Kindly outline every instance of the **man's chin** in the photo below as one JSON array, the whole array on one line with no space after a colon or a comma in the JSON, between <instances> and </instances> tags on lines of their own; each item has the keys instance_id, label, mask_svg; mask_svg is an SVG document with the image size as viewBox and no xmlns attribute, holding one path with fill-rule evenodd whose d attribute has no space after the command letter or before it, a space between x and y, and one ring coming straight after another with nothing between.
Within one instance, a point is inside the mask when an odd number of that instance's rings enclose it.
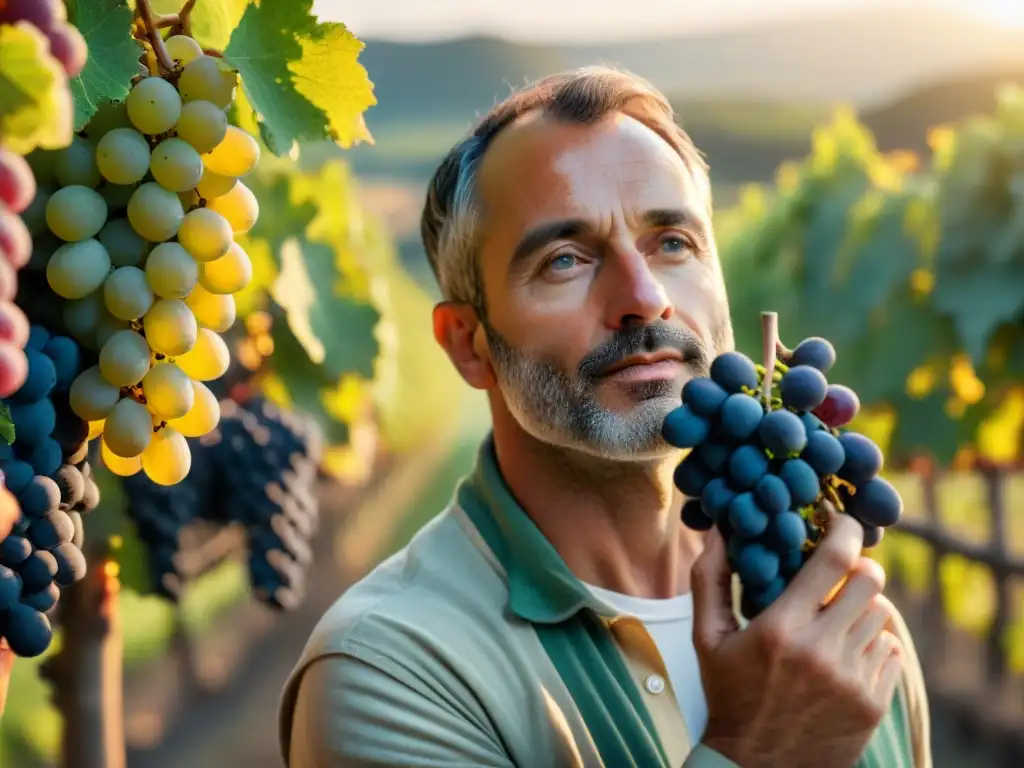
<instances>
[{"instance_id":1,"label":"man's chin","mask_svg":"<svg viewBox=\"0 0 1024 768\"><path fill-rule=\"evenodd\" d=\"M624 421L636 421L657 419L663 422L670 412L681 406L681 389L675 387L662 386L640 388L624 393L609 393L600 404L609 413Z\"/></svg>"}]
</instances>

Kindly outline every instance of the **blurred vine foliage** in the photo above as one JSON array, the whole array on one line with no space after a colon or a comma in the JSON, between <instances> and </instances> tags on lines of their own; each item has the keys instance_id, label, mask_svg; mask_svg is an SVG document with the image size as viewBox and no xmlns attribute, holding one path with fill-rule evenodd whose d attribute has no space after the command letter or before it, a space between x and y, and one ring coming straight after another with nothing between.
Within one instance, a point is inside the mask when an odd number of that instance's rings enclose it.
<instances>
[{"instance_id":1,"label":"blurred vine foliage","mask_svg":"<svg viewBox=\"0 0 1024 768\"><path fill-rule=\"evenodd\" d=\"M1007 464L1020 460L1024 412L1024 91L1008 86L1000 90L996 114L975 117L957 125L935 127L929 134L930 157L920 158L906 152L880 153L871 134L849 109L837 110L831 122L815 130L809 157L780 167L773 185L745 187L736 206L717 215L716 225L739 349L754 353L760 349L759 311L778 311L782 338L790 345L811 334L830 338L838 349L838 363L829 378L855 388L865 407L860 426L882 440L893 464L924 455L943 465L976 459Z\"/></svg>"},{"instance_id":2,"label":"blurred vine foliage","mask_svg":"<svg viewBox=\"0 0 1024 768\"><path fill-rule=\"evenodd\" d=\"M207 50L216 52L240 72L240 83L228 119L255 137L262 151L257 169L243 179L259 202L260 214L254 229L237 239L252 261L254 278L235 298L238 318L228 339L235 364L225 379L244 381L241 391L225 385L226 394L261 392L279 404L308 414L318 422L328 442L321 469L343 482L360 484L375 468L381 447L390 452L414 449L450 418L452 373L430 336L430 298L403 269L384 225L365 208L357 180L343 154L357 143L373 143L363 115L376 102L370 77L358 60L363 45L343 24L319 21L312 11L312 0L273 2L246 0L198 0L190 12L191 35ZM79 26L91 52L85 70L71 83L74 99L74 129L88 134L90 121L100 122L127 94L143 50L132 34L134 0L80 0L69 6L69 18ZM118 479L102 474L105 504L92 523L98 537L119 537L123 584L147 592L144 556L123 513L124 499ZM155 14L175 14L183 0L150 0ZM330 145L331 152L310 152L316 161L305 161L306 151Z\"/></svg>"}]
</instances>

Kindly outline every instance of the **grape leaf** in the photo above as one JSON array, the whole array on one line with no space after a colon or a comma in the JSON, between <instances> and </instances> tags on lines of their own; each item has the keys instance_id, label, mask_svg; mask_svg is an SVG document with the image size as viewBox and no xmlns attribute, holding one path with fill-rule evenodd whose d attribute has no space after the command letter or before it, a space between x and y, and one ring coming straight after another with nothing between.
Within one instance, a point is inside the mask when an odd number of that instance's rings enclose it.
<instances>
[{"instance_id":1,"label":"grape leaf","mask_svg":"<svg viewBox=\"0 0 1024 768\"><path fill-rule=\"evenodd\" d=\"M90 53L85 68L70 84L74 99L74 129L81 130L103 102L123 100L129 91L131 78L139 73L139 58L142 48L131 36L133 14L125 0L78 0L73 21L85 39Z\"/></svg>"},{"instance_id":2,"label":"grape leaf","mask_svg":"<svg viewBox=\"0 0 1024 768\"><path fill-rule=\"evenodd\" d=\"M15 441L15 426L12 420L10 409L6 403L0 403L0 438L4 439L8 445L12 445Z\"/></svg>"},{"instance_id":3,"label":"grape leaf","mask_svg":"<svg viewBox=\"0 0 1024 768\"><path fill-rule=\"evenodd\" d=\"M286 242L280 252L281 272L272 290L273 299L287 312L287 322L290 330L314 363L321 366L330 378L336 380L346 373L356 373L371 378L379 347L373 333L380 316L373 305L344 296L344 284L337 270L332 249L324 243L293 239Z\"/></svg>"},{"instance_id":4,"label":"grape leaf","mask_svg":"<svg viewBox=\"0 0 1024 768\"><path fill-rule=\"evenodd\" d=\"M936 308L951 315L955 321L964 349L977 364L983 361L992 335L1003 322L1019 321L1024 309L1024 264L989 264L945 270L940 274L932 297Z\"/></svg>"},{"instance_id":5,"label":"grape leaf","mask_svg":"<svg viewBox=\"0 0 1024 768\"><path fill-rule=\"evenodd\" d=\"M292 191L296 176L283 173L268 173L264 171L261 160L260 171L245 178L244 182L256 197L262 211L273 211L275 215L261 215L249 234L250 238L260 238L268 240L271 244L279 270L281 265L276 251L287 238L301 236L317 214L317 207L320 202L327 202L313 199L300 202L294 199Z\"/></svg>"},{"instance_id":6,"label":"grape leaf","mask_svg":"<svg viewBox=\"0 0 1024 768\"><path fill-rule=\"evenodd\" d=\"M929 455L941 464L946 465L953 459L964 436L962 426L945 411L945 393L936 392L921 400L912 399L904 395L892 399L892 405L897 415L897 420L888 450L897 462L921 454Z\"/></svg>"},{"instance_id":7,"label":"grape leaf","mask_svg":"<svg viewBox=\"0 0 1024 768\"><path fill-rule=\"evenodd\" d=\"M278 212L273 216L262 216L250 234L251 239L265 239L276 261L279 274L271 294L284 309L292 332L313 362L323 366L335 382L343 373L354 372L370 377L379 349L373 333L381 314L371 301L368 275L353 254L363 251L365 231L353 223L360 214L350 174L342 161L327 163L318 174L260 172L247 179L263 209Z\"/></svg>"},{"instance_id":8,"label":"grape leaf","mask_svg":"<svg viewBox=\"0 0 1024 768\"><path fill-rule=\"evenodd\" d=\"M273 369L286 388L292 407L314 419L324 432L325 439L330 444L343 444L348 441L349 431L348 425L335 419L327 409L325 401L338 384L337 380L328 376L323 366L314 363L302 343L297 339L285 317L282 308L272 305L270 310L274 320L271 330L271 336L274 342L274 350L271 360Z\"/></svg>"},{"instance_id":9,"label":"grape leaf","mask_svg":"<svg viewBox=\"0 0 1024 768\"><path fill-rule=\"evenodd\" d=\"M0 142L18 154L26 154L38 147L53 149L67 146L73 137L72 116L72 103L66 77L59 63L49 55L47 38L26 21L11 25L0 25Z\"/></svg>"},{"instance_id":10,"label":"grape leaf","mask_svg":"<svg viewBox=\"0 0 1024 768\"><path fill-rule=\"evenodd\" d=\"M357 58L364 45L340 23L319 23L311 12L312 0L291 0L287 2L265 2L247 7L224 52L224 59L239 71L247 97L260 118L261 136L273 154L285 155L297 141L312 141L330 138L346 147L371 138L362 117L364 111L376 103L371 82Z\"/></svg>"}]
</instances>

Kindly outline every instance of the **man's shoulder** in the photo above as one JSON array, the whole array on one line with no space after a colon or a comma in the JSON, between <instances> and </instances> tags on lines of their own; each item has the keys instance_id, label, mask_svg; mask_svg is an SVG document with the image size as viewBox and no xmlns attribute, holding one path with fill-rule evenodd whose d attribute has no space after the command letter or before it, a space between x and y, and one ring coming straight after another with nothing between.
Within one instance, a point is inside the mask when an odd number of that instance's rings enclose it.
<instances>
[{"instance_id":1,"label":"man's shoulder","mask_svg":"<svg viewBox=\"0 0 1024 768\"><path fill-rule=\"evenodd\" d=\"M348 588L324 615L314 630L300 662L300 667L324 655L337 654L360 655L361 651L371 649L376 653L425 653L452 640L473 625L489 624L501 618L507 591L504 579L464 513L453 505L445 510L419 532L407 546L380 564L369 574Z\"/></svg>"},{"instance_id":2,"label":"man's shoulder","mask_svg":"<svg viewBox=\"0 0 1024 768\"><path fill-rule=\"evenodd\" d=\"M281 695L279 723L282 754L288 762L294 726L316 731L329 711L334 719L326 731L315 737L308 732L300 738L311 743L324 739L347 743L349 749L360 749L396 729L436 728L451 706L464 713L472 709L474 722L486 720L469 679L485 658L500 658L507 628L504 612L508 591L500 569L463 512L452 505L424 527L409 544L345 591L318 622ZM504 667L496 666L486 677L489 687L504 691Z\"/></svg>"}]
</instances>

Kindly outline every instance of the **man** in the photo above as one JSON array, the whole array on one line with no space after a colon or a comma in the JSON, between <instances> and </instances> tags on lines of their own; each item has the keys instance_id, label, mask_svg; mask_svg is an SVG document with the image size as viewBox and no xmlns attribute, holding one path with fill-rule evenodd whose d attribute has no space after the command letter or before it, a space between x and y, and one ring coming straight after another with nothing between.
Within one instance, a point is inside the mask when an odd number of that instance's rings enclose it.
<instances>
[{"instance_id":1,"label":"man","mask_svg":"<svg viewBox=\"0 0 1024 768\"><path fill-rule=\"evenodd\" d=\"M776 604L741 630L722 539L683 528L672 473L681 456L663 442L659 431L687 379L705 373L713 357L733 344L729 313L713 237L708 171L666 102L650 85L624 72L593 67L543 80L499 103L445 159L431 182L422 222L423 241L446 300L434 309L435 336L465 380L488 394L494 424L472 475L460 484L451 505L398 554L345 594L321 621L285 690L281 716L282 751L290 768L366 766L617 766L818 768L930 766L927 707L916 657L900 617L881 593L884 577L878 565L863 557L859 524L833 514L823 544ZM820 607L845 578L836 599Z\"/></svg>"}]
</instances>

